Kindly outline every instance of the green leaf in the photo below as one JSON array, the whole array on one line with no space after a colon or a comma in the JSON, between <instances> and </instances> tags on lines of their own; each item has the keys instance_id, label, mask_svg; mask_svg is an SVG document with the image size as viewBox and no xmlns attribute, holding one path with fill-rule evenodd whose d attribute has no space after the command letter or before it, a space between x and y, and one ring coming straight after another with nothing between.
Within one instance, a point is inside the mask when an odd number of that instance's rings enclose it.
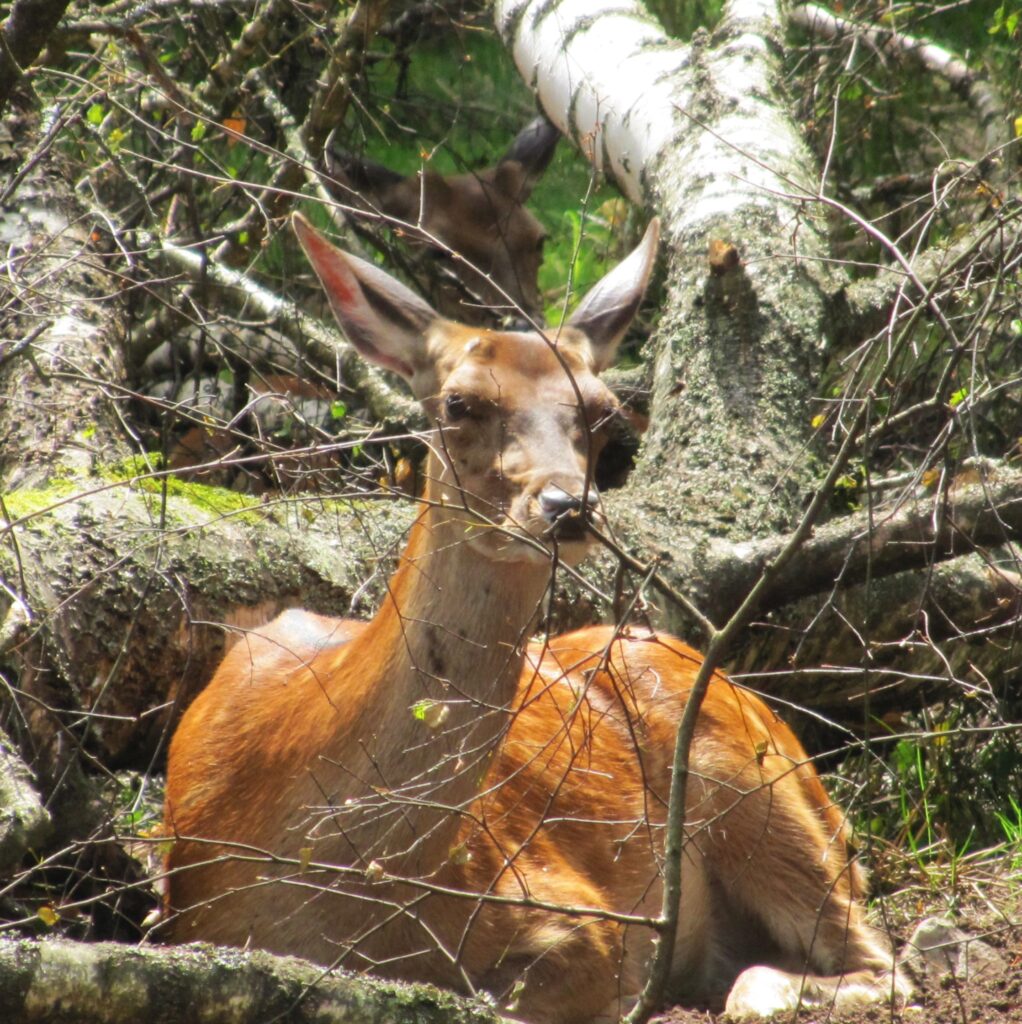
<instances>
[{"instance_id":1,"label":"green leaf","mask_svg":"<svg viewBox=\"0 0 1022 1024\"><path fill-rule=\"evenodd\" d=\"M412 707L412 714L415 719L424 723L431 729L438 729L444 724L449 716L450 708L446 703L425 699L417 702Z\"/></svg>"},{"instance_id":2,"label":"green leaf","mask_svg":"<svg viewBox=\"0 0 1022 1024\"><path fill-rule=\"evenodd\" d=\"M343 419L347 413L347 404L340 400L336 400L331 403L330 412L331 417L336 420Z\"/></svg>"},{"instance_id":3,"label":"green leaf","mask_svg":"<svg viewBox=\"0 0 1022 1024\"><path fill-rule=\"evenodd\" d=\"M207 124L203 121L196 121L191 130L191 140L197 143L203 140L207 131Z\"/></svg>"},{"instance_id":4,"label":"green leaf","mask_svg":"<svg viewBox=\"0 0 1022 1024\"><path fill-rule=\"evenodd\" d=\"M951 408L955 408L963 402L968 396L968 388L963 387L953 393L948 401Z\"/></svg>"},{"instance_id":5,"label":"green leaf","mask_svg":"<svg viewBox=\"0 0 1022 1024\"><path fill-rule=\"evenodd\" d=\"M98 127L102 122L105 116L105 109L100 103L93 103L88 109L86 115L87 121L91 124Z\"/></svg>"}]
</instances>

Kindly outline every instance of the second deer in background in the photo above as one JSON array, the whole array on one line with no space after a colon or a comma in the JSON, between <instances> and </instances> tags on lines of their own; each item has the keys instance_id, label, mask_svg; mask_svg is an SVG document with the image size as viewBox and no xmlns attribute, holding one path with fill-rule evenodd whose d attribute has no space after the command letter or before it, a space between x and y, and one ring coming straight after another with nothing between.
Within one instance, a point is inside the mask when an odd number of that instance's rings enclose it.
<instances>
[{"instance_id":1,"label":"second deer in background","mask_svg":"<svg viewBox=\"0 0 1022 1024\"><path fill-rule=\"evenodd\" d=\"M438 283L430 297L441 315L478 323L494 323L527 317L540 323L543 313L537 280L547 231L524 205L554 155L560 132L542 116L520 131L497 165L482 170L444 177L427 169L408 176L335 148L326 149L323 182L341 204L385 216L415 248L436 261Z\"/></svg>"}]
</instances>

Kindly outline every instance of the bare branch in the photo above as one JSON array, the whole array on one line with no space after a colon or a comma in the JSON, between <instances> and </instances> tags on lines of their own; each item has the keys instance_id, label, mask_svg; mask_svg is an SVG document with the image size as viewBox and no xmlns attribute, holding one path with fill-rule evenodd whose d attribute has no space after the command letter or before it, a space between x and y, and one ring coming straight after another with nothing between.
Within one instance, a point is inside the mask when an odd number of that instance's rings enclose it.
<instances>
[{"instance_id":1,"label":"bare branch","mask_svg":"<svg viewBox=\"0 0 1022 1024\"><path fill-rule=\"evenodd\" d=\"M876 578L949 559L978 547L1022 538L1022 471L1000 466L986 481L953 487L947 495L907 496L885 510L863 510L817 528L778 576L769 604L776 606L804 596L828 591L839 580L846 585L864 580L867 573ZM717 581L727 581L727 597L722 596L722 605L747 591L764 566L769 565L790 542L786 536L737 543L712 541L705 569Z\"/></svg>"},{"instance_id":2,"label":"bare branch","mask_svg":"<svg viewBox=\"0 0 1022 1024\"><path fill-rule=\"evenodd\" d=\"M863 39L875 48L897 57L911 59L928 71L945 79L975 109L985 133L988 153L994 155L1013 142L1005 105L994 86L983 76L972 71L962 59L944 47L929 41L877 25L868 25L835 15L823 7L811 3L798 5L791 10L790 17L793 23L812 33L830 39Z\"/></svg>"}]
</instances>

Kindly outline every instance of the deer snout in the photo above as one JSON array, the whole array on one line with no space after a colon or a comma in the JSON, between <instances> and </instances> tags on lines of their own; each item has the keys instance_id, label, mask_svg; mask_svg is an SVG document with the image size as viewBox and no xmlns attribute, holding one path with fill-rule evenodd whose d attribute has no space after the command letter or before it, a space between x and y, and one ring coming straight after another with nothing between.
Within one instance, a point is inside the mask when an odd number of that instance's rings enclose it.
<instances>
[{"instance_id":1,"label":"deer snout","mask_svg":"<svg viewBox=\"0 0 1022 1024\"><path fill-rule=\"evenodd\" d=\"M550 524L549 533L554 537L561 540L578 540L584 537L594 512L599 508L600 499L596 486L590 483L583 500L581 493L575 493L556 483L548 483L538 495L538 505L543 516Z\"/></svg>"}]
</instances>

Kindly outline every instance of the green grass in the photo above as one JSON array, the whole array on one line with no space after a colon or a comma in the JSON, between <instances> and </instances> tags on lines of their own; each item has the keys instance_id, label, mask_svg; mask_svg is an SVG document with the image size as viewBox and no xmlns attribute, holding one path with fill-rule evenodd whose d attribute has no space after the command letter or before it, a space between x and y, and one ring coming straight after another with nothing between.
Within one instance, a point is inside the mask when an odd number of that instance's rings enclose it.
<instances>
[{"instance_id":1,"label":"green grass","mask_svg":"<svg viewBox=\"0 0 1022 1024\"><path fill-rule=\"evenodd\" d=\"M847 801L862 798L857 830L890 843L926 875L933 869L954 869L955 864L981 856L987 851L1007 854L1017 866L1022 866L1022 809L1016 796L1022 783L1022 754L1015 731L1000 729L982 730L975 714L949 708L944 718L926 723L926 727L869 747L869 751L851 755L839 773L844 780L854 780L844 797Z\"/></svg>"}]
</instances>

